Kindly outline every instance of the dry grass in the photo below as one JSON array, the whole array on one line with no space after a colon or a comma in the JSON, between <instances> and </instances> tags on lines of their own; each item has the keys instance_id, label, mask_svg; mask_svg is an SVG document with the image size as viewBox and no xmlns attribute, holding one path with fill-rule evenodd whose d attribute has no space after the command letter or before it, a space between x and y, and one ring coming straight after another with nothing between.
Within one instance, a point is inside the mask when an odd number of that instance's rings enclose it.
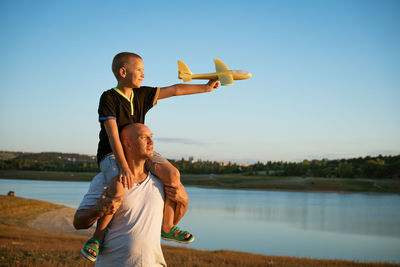
<instances>
[{"instance_id":1,"label":"dry grass","mask_svg":"<svg viewBox=\"0 0 400 267\"><path fill-rule=\"evenodd\" d=\"M20 227L8 226L0 225L0 266L93 266L89 262L81 257L79 250L84 243L86 238L65 235L47 233L29 229L25 229Z\"/></svg>"},{"instance_id":2,"label":"dry grass","mask_svg":"<svg viewBox=\"0 0 400 267\"><path fill-rule=\"evenodd\" d=\"M61 206L50 203L41 201L24 199L15 197L0 196L0 266L30 266L34 267L45 266L93 266L93 264L82 258L79 251L86 239L85 237L47 233L27 228L26 221L46 211L59 208ZM220 251L204 251L180 247L167 246L163 246L163 251L167 262L169 266L189 267L200 266L214 266L218 267L239 266L359 266L400 266L386 263L361 263L349 261L329 260L319 260L303 258L268 256L222 250Z\"/></svg>"},{"instance_id":3,"label":"dry grass","mask_svg":"<svg viewBox=\"0 0 400 267\"><path fill-rule=\"evenodd\" d=\"M56 209L60 208L63 206L43 201L26 199L17 197L11 197L0 195L0 223L4 225L27 226L26 222L43 213Z\"/></svg>"}]
</instances>

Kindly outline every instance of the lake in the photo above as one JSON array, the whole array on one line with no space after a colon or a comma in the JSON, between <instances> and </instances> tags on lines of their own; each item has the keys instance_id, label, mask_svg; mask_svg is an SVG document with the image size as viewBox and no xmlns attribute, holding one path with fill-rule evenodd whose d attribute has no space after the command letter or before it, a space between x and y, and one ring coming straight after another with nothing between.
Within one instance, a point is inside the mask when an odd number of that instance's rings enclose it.
<instances>
[{"instance_id":1,"label":"lake","mask_svg":"<svg viewBox=\"0 0 400 267\"><path fill-rule=\"evenodd\" d=\"M243 251L260 254L332 259L342 259L364 261L384 261L400 263L400 195L388 194L347 194L234 190L207 189L194 187L186 187L189 198L189 210L178 226L193 233L196 239L189 247L205 250L216 250L221 249ZM76 208L89 186L89 182L69 182L17 180L0 179L0 194L5 194L12 189L17 196L44 200Z\"/></svg>"}]
</instances>

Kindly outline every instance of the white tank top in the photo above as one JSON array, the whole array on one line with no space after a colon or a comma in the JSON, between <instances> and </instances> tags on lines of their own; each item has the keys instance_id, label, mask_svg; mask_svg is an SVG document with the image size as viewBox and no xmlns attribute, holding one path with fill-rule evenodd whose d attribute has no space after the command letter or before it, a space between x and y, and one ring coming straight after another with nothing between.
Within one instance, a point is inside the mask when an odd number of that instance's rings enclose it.
<instances>
[{"instance_id":1,"label":"white tank top","mask_svg":"<svg viewBox=\"0 0 400 267\"><path fill-rule=\"evenodd\" d=\"M107 229L104 241L95 265L99 267L106 266L166 266L161 247L160 241L164 202L164 187L162 182L149 172L148 177L140 184L136 185L129 190L125 191L123 203L114 216Z\"/></svg>"}]
</instances>

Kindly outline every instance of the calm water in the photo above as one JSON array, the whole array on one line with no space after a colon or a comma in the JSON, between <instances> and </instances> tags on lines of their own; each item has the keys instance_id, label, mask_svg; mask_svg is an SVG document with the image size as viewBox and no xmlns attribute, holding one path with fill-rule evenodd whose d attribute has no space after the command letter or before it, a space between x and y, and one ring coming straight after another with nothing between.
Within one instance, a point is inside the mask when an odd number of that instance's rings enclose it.
<instances>
[{"instance_id":1,"label":"calm water","mask_svg":"<svg viewBox=\"0 0 400 267\"><path fill-rule=\"evenodd\" d=\"M260 254L335 259L345 259L363 261L386 261L400 263L400 195L362 194L341 194L231 190L203 189L189 186L187 190L190 199L189 210L179 225L184 229L190 230L195 236L197 240L188 247L210 250L225 249L250 252ZM89 182L66 182L15 180L0 179L0 194L6 194L10 190L14 190L17 196L45 200L76 208L89 186Z\"/></svg>"}]
</instances>

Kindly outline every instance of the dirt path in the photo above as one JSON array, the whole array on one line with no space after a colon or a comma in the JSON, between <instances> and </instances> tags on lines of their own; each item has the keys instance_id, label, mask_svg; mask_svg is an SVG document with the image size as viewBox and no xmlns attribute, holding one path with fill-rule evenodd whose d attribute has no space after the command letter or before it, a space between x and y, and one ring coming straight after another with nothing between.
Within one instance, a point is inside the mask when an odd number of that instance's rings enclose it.
<instances>
[{"instance_id":1,"label":"dirt path","mask_svg":"<svg viewBox=\"0 0 400 267\"><path fill-rule=\"evenodd\" d=\"M28 226L35 229L48 232L64 234L68 234L84 236L90 236L94 233L94 228L86 230L75 230L72 223L75 211L75 209L67 207L62 207L64 208L57 209L40 215L36 218L28 222Z\"/></svg>"}]
</instances>

